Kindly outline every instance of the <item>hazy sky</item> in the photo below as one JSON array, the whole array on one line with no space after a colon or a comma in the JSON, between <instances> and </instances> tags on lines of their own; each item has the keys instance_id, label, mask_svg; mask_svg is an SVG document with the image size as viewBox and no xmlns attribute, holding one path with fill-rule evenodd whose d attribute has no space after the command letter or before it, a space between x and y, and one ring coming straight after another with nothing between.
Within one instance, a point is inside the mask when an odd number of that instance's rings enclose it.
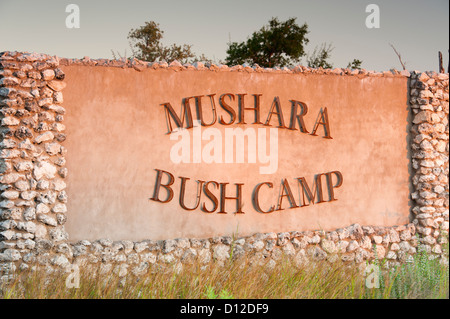
<instances>
[{"instance_id":1,"label":"hazy sky","mask_svg":"<svg viewBox=\"0 0 450 319\"><path fill-rule=\"evenodd\" d=\"M40 1L0 0L0 51L11 50L46 53L62 57L79 58L86 56L93 58L112 58L111 49L130 55L131 51L128 44L127 35L131 28L136 28L151 20L159 23L164 35L164 44L192 44L194 53L202 53L216 61L225 58L228 41L244 41L247 37L267 23L272 16L283 20L295 16L299 25L307 22L309 31L308 37L310 41L305 52L312 52L316 46L324 42L334 45L331 58L334 67L345 67L354 57L363 61L362 67L372 70L402 69L398 59L389 44L394 44L409 70L438 70L438 50L444 53L444 64L447 69L449 41L449 0L317 0L313 1L299 0L230 0L226 1L212 0L163 0L129 0L123 1L107 0L46 0ZM72 2L80 7L80 29L68 29L65 24L66 16L65 7ZM380 28L366 28L365 21L367 17L366 6L372 3L380 7Z\"/></svg>"}]
</instances>

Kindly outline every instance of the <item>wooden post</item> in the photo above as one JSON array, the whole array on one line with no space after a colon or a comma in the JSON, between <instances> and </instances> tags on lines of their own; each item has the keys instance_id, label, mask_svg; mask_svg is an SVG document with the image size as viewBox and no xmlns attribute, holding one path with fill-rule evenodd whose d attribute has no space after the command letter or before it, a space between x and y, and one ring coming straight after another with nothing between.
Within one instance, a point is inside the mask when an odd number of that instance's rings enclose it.
<instances>
[{"instance_id":1,"label":"wooden post","mask_svg":"<svg viewBox=\"0 0 450 319\"><path fill-rule=\"evenodd\" d=\"M443 66L443 61L442 52L440 51L438 51L439 67L439 73L445 73L445 70Z\"/></svg>"}]
</instances>

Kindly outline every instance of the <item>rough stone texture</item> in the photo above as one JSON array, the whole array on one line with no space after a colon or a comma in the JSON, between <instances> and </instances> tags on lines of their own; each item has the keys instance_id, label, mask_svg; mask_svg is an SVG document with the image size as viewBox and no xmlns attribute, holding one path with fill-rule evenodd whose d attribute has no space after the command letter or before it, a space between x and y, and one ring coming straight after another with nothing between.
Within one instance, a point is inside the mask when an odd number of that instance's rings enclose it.
<instances>
[{"instance_id":1,"label":"rough stone texture","mask_svg":"<svg viewBox=\"0 0 450 319\"><path fill-rule=\"evenodd\" d=\"M449 111L449 75L432 72L412 72L410 80L410 103L412 119L411 134L411 161L413 172L411 179L415 190L411 195L414 205L412 212L414 216L413 223L419 235L419 240L425 250L438 254L442 253L435 241L448 240L449 200L449 185L448 181L449 169L449 125L448 121Z\"/></svg>"},{"instance_id":2,"label":"rough stone texture","mask_svg":"<svg viewBox=\"0 0 450 319\"><path fill-rule=\"evenodd\" d=\"M40 261L47 265L65 266L69 264L88 265L103 267L109 264L114 264L122 270L123 276L127 273L124 269L134 269L133 274L145 274L149 269L149 265L161 267L177 266L179 268L197 262L205 265L211 262L218 262L222 264L228 260L241 260L246 258L251 264L275 265L284 256L292 261L294 266L300 266L309 260L335 262L340 259L345 262L355 262L360 263L377 258L386 258L392 263L404 261L415 253L419 244L417 240L416 227L412 224L374 230L372 227L365 227L355 224L336 231L351 234L356 228L361 230L361 235L359 239L352 239L352 235L342 240L337 237L333 240L333 232L316 231L302 232L294 231L275 234L275 238L284 240L275 240L271 234L255 234L251 236L235 238L230 240L228 236L205 239L191 239L181 238L168 240L131 242L127 241L120 241L114 242L107 239L100 239L93 242L85 240L74 243L69 243L65 237L60 238L58 243L54 240L39 239L35 242L29 239L27 244L37 248L31 251L35 258L44 253L54 252L54 257ZM27 268L31 263L24 260L20 261L19 251L12 246L2 245L6 248L2 256L2 261L14 261L20 263L20 268ZM379 244L378 233L388 233L391 238L408 235L406 240L400 239L398 243L387 240ZM435 252L438 256L443 252L436 247ZM5 229L10 226L1 224ZM30 223L29 227L34 228Z\"/></svg>"},{"instance_id":3,"label":"rough stone texture","mask_svg":"<svg viewBox=\"0 0 450 319\"><path fill-rule=\"evenodd\" d=\"M448 180L449 166L448 125L449 101L449 74L390 71L384 73L362 70L336 69L313 69L302 66L278 69L245 66L205 65L199 62L192 65L173 62L169 65L164 62L149 63L137 60L121 60L61 59L43 54L11 52L1 52L0 57L0 198L0 271L7 272L18 268L26 269L35 264L51 267L64 268L70 265L96 265L105 271L113 269L117 275L124 276L130 272L136 275L146 274L150 265L166 266L176 265L177 269L196 260L205 265L212 261L221 262L231 259L247 258L253 263L264 263L272 267L285 255L292 260L293 266L300 266L311 260L334 262L338 260L360 263L377 258L386 258L390 263L408 262L417 251L424 250L437 257L444 255L441 245L448 243L449 213L449 189ZM411 196L413 203L411 224L385 228L356 224L332 231L317 231L256 234L247 237L233 238L228 236L203 239L170 238L160 241L126 241L114 242L108 239L86 240L71 243L65 229L67 196L64 190L66 185L63 180L67 173L64 156L66 151L62 144L65 138L63 121L65 110L62 105L65 73L59 68L60 64L131 68L137 70L166 68L178 71L187 69L235 72L311 73L343 76L410 77L411 136L410 143L413 192Z\"/></svg>"},{"instance_id":4,"label":"rough stone texture","mask_svg":"<svg viewBox=\"0 0 450 319\"><path fill-rule=\"evenodd\" d=\"M61 176L57 174L55 163L60 163L64 156L61 147L59 134L63 134L64 128L63 123L56 123L57 116L64 108L59 104L62 100L60 91L64 88L63 76L58 68L60 59L45 54L10 52L2 52L0 56L0 86L1 152L0 161L2 169L0 183L1 198L0 237L0 260L6 269L14 266L3 262L20 261L24 264L36 261L46 262L59 267L67 266L71 257L60 254L53 250L57 243L67 241L68 235L64 229L66 207L61 199L65 186ZM65 165L58 164L59 170Z\"/></svg>"}]
</instances>

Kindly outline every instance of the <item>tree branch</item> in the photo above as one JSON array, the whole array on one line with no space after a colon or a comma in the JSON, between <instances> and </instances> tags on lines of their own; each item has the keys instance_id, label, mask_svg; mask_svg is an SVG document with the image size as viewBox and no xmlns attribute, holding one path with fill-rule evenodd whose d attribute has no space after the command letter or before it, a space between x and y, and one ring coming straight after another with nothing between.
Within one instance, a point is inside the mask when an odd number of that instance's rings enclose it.
<instances>
[{"instance_id":1,"label":"tree branch","mask_svg":"<svg viewBox=\"0 0 450 319\"><path fill-rule=\"evenodd\" d=\"M405 64L403 62L401 58L401 56L397 51L395 47L391 44L390 45L393 49L396 55L397 55L400 62L403 68L403 70L406 70Z\"/></svg>"}]
</instances>

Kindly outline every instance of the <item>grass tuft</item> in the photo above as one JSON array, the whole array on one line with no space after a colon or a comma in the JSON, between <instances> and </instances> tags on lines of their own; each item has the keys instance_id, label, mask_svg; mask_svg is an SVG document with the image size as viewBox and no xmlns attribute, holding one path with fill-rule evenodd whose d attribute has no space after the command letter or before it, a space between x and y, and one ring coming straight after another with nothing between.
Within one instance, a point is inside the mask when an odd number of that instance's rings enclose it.
<instances>
[{"instance_id":1,"label":"grass tuft","mask_svg":"<svg viewBox=\"0 0 450 319\"><path fill-rule=\"evenodd\" d=\"M449 271L448 264L419 251L412 262L389 268L385 267L385 261L375 261L371 267L376 270L369 273L365 272L368 268L340 262L330 263L318 263L310 262L297 268L287 256L279 261L275 267L268 267L262 264L252 263L247 260L229 261L222 265L212 262L208 265L195 264L185 265L182 269L176 268L163 270L156 265L150 267L146 275L136 276L130 273L125 277L120 277L113 271L94 271L81 268L79 288L67 288L66 283L67 273L61 272L47 273L45 269L17 271L13 279L0 284L0 298L5 299L176 299L248 299L273 299L372 299L449 298ZM368 284L370 278L379 279L377 288Z\"/></svg>"}]
</instances>

